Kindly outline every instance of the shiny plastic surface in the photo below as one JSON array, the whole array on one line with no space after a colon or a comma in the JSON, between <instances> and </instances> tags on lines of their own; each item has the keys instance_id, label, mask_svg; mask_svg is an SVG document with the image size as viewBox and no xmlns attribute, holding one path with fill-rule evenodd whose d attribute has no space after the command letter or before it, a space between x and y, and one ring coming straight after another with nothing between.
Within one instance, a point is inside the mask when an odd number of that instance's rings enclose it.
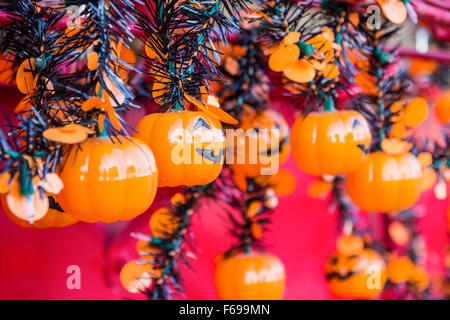
<instances>
[{"instance_id":1,"label":"shiny plastic surface","mask_svg":"<svg viewBox=\"0 0 450 320\"><path fill-rule=\"evenodd\" d=\"M370 212L379 212L383 213L405 209L415 204L418 199L420 194L421 166L415 156L410 153L394 155L390 155L379 151L370 154L366 162L356 171L348 175L346 179L346 189L348 194L352 200L360 209Z\"/></svg>"},{"instance_id":2,"label":"shiny plastic surface","mask_svg":"<svg viewBox=\"0 0 450 320\"><path fill-rule=\"evenodd\" d=\"M55 197L63 210L82 221L89 222L114 222L120 220L129 220L146 211L152 203L156 193L158 172L152 152L145 143L135 138L118 137L119 141L112 142L109 137L103 138L90 138L81 143L79 149L74 146L65 160L64 167L60 175L64 185L62 191Z\"/></svg>"},{"instance_id":3,"label":"shiny plastic surface","mask_svg":"<svg viewBox=\"0 0 450 320\"><path fill-rule=\"evenodd\" d=\"M366 249L359 253L352 255L347 255L340 253L334 253L328 260L325 265L325 272L327 279L327 284L330 291L340 297L360 299L371 299L380 293L384 287L387 279L387 272L385 263L382 257L375 251L371 249Z\"/></svg>"},{"instance_id":4,"label":"shiny plastic surface","mask_svg":"<svg viewBox=\"0 0 450 320\"><path fill-rule=\"evenodd\" d=\"M305 117L301 117L297 119L292 128L291 141L292 151L294 159L301 170L312 175L322 175L327 174L331 175L346 174L358 169L365 158L365 154L363 150L369 147L371 139L371 135L369 126L366 120L361 114L356 111L350 110L344 111L322 112L311 112Z\"/></svg>"},{"instance_id":5,"label":"shiny plastic surface","mask_svg":"<svg viewBox=\"0 0 450 320\"><path fill-rule=\"evenodd\" d=\"M155 156L159 172L158 186L163 187L167 186L171 187L183 185L189 186L202 185L212 182L219 174L222 168L225 156L225 139L221 123L204 112L188 111L176 111L165 113L154 113L143 118L136 127L137 133L134 135L149 145Z\"/></svg>"},{"instance_id":6,"label":"shiny plastic surface","mask_svg":"<svg viewBox=\"0 0 450 320\"><path fill-rule=\"evenodd\" d=\"M273 110L268 109L257 112L245 112L239 127L240 131L236 131L236 136L227 136L227 150L229 159L233 159L232 170L247 177L254 178L260 175L268 175L276 173L281 165L287 160L290 152L289 133L290 131L287 122L281 114Z\"/></svg>"},{"instance_id":7,"label":"shiny plastic surface","mask_svg":"<svg viewBox=\"0 0 450 320\"><path fill-rule=\"evenodd\" d=\"M54 209L49 209L47 213L43 218L36 221L32 224L25 220L19 218L10 211L7 205L6 200L6 195L2 195L0 198L3 209L7 217L17 225L24 228L35 228L39 229L56 228L60 228L75 224L79 220L66 213L58 211Z\"/></svg>"},{"instance_id":8,"label":"shiny plastic surface","mask_svg":"<svg viewBox=\"0 0 450 320\"><path fill-rule=\"evenodd\" d=\"M214 277L215 285L215 289L219 299L226 300L278 300L282 298L285 285L285 270L283 264L276 256L268 254L251 253L249 254L241 254L219 261L216 268Z\"/></svg>"}]
</instances>

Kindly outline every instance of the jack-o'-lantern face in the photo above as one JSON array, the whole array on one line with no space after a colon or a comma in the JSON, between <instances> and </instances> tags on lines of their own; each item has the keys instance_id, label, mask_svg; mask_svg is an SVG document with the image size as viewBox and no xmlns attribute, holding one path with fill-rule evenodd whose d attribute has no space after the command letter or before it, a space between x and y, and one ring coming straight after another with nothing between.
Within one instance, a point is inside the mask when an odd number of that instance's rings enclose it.
<instances>
[{"instance_id":1,"label":"jack-o'-lantern face","mask_svg":"<svg viewBox=\"0 0 450 320\"><path fill-rule=\"evenodd\" d=\"M292 127L291 144L294 159L301 170L312 175L328 175L347 174L356 170L361 166L366 157L364 151L370 145L371 139L371 134L369 125L361 113L353 110L343 110L345 111L317 112L312 112L305 116L298 118Z\"/></svg>"},{"instance_id":2,"label":"jack-o'-lantern face","mask_svg":"<svg viewBox=\"0 0 450 320\"><path fill-rule=\"evenodd\" d=\"M382 291L387 279L386 265L382 257L375 251L371 249L365 249L359 253L348 255L337 252L330 257L325 266L327 284L331 292L338 296L343 297L359 299L371 299Z\"/></svg>"},{"instance_id":3,"label":"jack-o'-lantern face","mask_svg":"<svg viewBox=\"0 0 450 320\"><path fill-rule=\"evenodd\" d=\"M290 151L289 134L289 128L283 116L274 110L265 110L257 112L252 110L247 110L243 117L239 128L235 132L235 136L227 135L227 145L228 159L233 159L232 169L237 172L247 177L252 178L262 175L270 175L276 173L280 165L286 161Z\"/></svg>"},{"instance_id":4,"label":"jack-o'-lantern face","mask_svg":"<svg viewBox=\"0 0 450 320\"><path fill-rule=\"evenodd\" d=\"M177 186L182 185L191 186L208 184L218 176L222 168L225 156L225 139L221 123L204 112L188 111L181 112L155 113L145 117L137 124L135 136L146 142L150 147L155 155L159 176L158 186Z\"/></svg>"}]
</instances>

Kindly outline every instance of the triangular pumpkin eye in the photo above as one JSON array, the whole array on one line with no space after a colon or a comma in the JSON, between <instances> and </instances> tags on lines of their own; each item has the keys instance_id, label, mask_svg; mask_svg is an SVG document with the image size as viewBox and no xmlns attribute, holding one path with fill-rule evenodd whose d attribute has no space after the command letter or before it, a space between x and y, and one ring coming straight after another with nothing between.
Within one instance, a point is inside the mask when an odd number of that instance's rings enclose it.
<instances>
[{"instance_id":1,"label":"triangular pumpkin eye","mask_svg":"<svg viewBox=\"0 0 450 320\"><path fill-rule=\"evenodd\" d=\"M211 129L210 125L202 118L200 117L195 124L193 128L194 131L202 127L207 127L205 128Z\"/></svg>"},{"instance_id":2,"label":"triangular pumpkin eye","mask_svg":"<svg viewBox=\"0 0 450 320\"><path fill-rule=\"evenodd\" d=\"M360 122L358 119L354 119L354 121L352 127L353 129L362 124Z\"/></svg>"}]
</instances>

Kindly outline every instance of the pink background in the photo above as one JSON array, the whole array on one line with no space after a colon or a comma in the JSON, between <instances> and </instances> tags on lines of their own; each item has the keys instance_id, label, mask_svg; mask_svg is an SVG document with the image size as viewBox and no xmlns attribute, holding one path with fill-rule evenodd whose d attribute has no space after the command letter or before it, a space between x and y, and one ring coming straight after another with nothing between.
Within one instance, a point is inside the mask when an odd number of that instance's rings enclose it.
<instances>
[{"instance_id":1,"label":"pink background","mask_svg":"<svg viewBox=\"0 0 450 320\"><path fill-rule=\"evenodd\" d=\"M141 295L127 294L118 283L118 272L126 261L138 258L135 248L136 241L129 236L129 232L138 231L149 233L148 225L149 215L160 205L156 200L148 212L130 222L107 225L81 223L62 229L41 230L23 229L13 223L0 211L0 299L100 299L145 298ZM334 299L327 289L323 272L323 264L334 249L337 230L337 215L327 210L329 199L312 199L306 194L307 186L314 178L299 171L291 157L284 166L292 171L297 177L297 187L292 195L280 198L279 205L275 212L272 227L266 237L271 252L279 256L285 265L287 273L285 299ZM214 257L227 249L231 243L225 227L225 214L212 202L202 204L193 221L193 230L198 244L197 259L191 260L196 272L183 268L183 274L186 297L190 299L216 299L213 285ZM445 212L447 204L446 200L437 200L431 190L422 195L419 203L425 214L420 221L420 228L425 236L427 248L426 263L433 279L443 274L442 254L446 240L447 223ZM1 108L11 110L22 97L14 88L0 88ZM66 285L67 277L66 270L69 265L78 265L81 269L81 290L69 290ZM166 199L173 190L159 189L158 199ZM134 123L144 115L142 110L131 115L130 122ZM369 216L371 221L379 222L379 216L373 214Z\"/></svg>"}]
</instances>

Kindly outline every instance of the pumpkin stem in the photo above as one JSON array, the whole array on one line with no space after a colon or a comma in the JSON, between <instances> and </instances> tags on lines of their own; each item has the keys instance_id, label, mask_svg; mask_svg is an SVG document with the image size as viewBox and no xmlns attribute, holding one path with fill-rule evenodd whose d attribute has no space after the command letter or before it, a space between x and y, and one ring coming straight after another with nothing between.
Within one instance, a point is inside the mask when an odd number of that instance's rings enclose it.
<instances>
[{"instance_id":1,"label":"pumpkin stem","mask_svg":"<svg viewBox=\"0 0 450 320\"><path fill-rule=\"evenodd\" d=\"M185 110L185 108L184 108L182 100L177 100L174 105L172 109L175 110Z\"/></svg>"},{"instance_id":2,"label":"pumpkin stem","mask_svg":"<svg viewBox=\"0 0 450 320\"><path fill-rule=\"evenodd\" d=\"M32 181L30 174L30 169L28 161L25 160L19 175L20 187L20 194L26 196L33 194L35 190L34 189Z\"/></svg>"},{"instance_id":3,"label":"pumpkin stem","mask_svg":"<svg viewBox=\"0 0 450 320\"><path fill-rule=\"evenodd\" d=\"M104 125L102 130L101 133L98 125L98 120L95 126L95 129L97 137L101 137L101 138L105 137L109 137L109 135L106 129L106 126Z\"/></svg>"},{"instance_id":4,"label":"pumpkin stem","mask_svg":"<svg viewBox=\"0 0 450 320\"><path fill-rule=\"evenodd\" d=\"M325 99L324 105L324 109L325 111L329 111L330 112L335 111L334 103L332 98L329 96L328 95Z\"/></svg>"}]
</instances>

